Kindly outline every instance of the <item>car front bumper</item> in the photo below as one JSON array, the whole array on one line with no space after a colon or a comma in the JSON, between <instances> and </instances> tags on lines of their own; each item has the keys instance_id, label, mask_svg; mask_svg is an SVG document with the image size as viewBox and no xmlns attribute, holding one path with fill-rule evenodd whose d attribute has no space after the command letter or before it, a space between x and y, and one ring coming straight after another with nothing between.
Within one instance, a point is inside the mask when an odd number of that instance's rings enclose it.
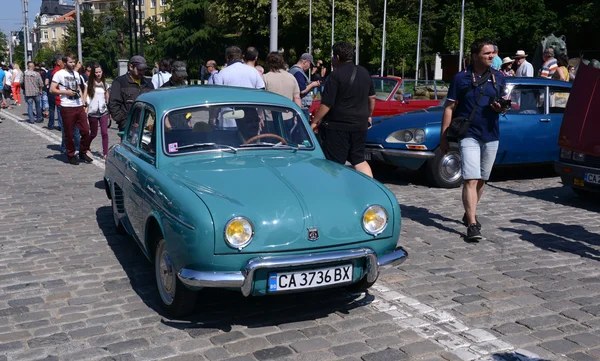
<instances>
[{"instance_id":1,"label":"car front bumper","mask_svg":"<svg viewBox=\"0 0 600 361\"><path fill-rule=\"evenodd\" d=\"M366 160L373 160L391 164L410 169L417 169L421 167L424 162L435 157L435 153L433 151L423 150L397 149L385 148L380 144L367 144L365 151Z\"/></svg>"},{"instance_id":2,"label":"car front bumper","mask_svg":"<svg viewBox=\"0 0 600 361\"><path fill-rule=\"evenodd\" d=\"M366 274L362 277L367 277L367 282L374 282L377 278L380 270L396 266L404 261L408 254L403 248L399 247L390 253L378 258L375 252L369 248L362 248L340 251L289 256L269 256L250 259L246 264L243 271L237 272L211 272L183 269L178 273L178 277L183 284L192 288L202 288L206 287L219 288L239 288L244 296L249 296L252 292L255 274L258 270L267 269L275 269L308 266L361 259L366 259Z\"/></svg>"}]
</instances>

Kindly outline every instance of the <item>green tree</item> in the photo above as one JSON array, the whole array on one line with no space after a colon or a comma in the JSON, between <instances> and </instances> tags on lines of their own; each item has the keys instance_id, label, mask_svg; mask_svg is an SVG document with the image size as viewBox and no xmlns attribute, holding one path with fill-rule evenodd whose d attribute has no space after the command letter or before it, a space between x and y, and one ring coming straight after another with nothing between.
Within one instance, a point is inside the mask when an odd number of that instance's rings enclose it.
<instances>
[{"instance_id":1,"label":"green tree","mask_svg":"<svg viewBox=\"0 0 600 361\"><path fill-rule=\"evenodd\" d=\"M50 48L44 47L37 51L37 52L33 60L37 63L45 62L47 65L47 67L50 67L50 63L51 65L56 52Z\"/></svg>"},{"instance_id":2,"label":"green tree","mask_svg":"<svg viewBox=\"0 0 600 361\"><path fill-rule=\"evenodd\" d=\"M2 62L6 62L9 60L8 57L9 47L7 35L3 32L0 32L0 61Z\"/></svg>"},{"instance_id":3,"label":"green tree","mask_svg":"<svg viewBox=\"0 0 600 361\"><path fill-rule=\"evenodd\" d=\"M210 0L170 0L168 9L164 13L167 20L165 26L161 28L156 37L157 46L151 48L154 56L186 61L188 69L188 75L192 77L197 76L199 68L206 59L207 54L214 54L223 47L223 36L216 17L210 12Z\"/></svg>"}]
</instances>

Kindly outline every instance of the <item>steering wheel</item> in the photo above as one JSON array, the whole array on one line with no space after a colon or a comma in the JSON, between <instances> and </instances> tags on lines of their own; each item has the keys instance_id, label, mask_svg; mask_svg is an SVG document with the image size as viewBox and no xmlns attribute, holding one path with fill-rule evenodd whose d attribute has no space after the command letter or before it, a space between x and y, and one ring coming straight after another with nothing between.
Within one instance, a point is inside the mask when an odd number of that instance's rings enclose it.
<instances>
[{"instance_id":1,"label":"steering wheel","mask_svg":"<svg viewBox=\"0 0 600 361\"><path fill-rule=\"evenodd\" d=\"M275 138L279 140L283 145L288 145L287 141L279 135L270 133L267 133L258 135L252 137L244 142L244 144L248 144L254 142L252 141L258 140L264 138Z\"/></svg>"}]
</instances>

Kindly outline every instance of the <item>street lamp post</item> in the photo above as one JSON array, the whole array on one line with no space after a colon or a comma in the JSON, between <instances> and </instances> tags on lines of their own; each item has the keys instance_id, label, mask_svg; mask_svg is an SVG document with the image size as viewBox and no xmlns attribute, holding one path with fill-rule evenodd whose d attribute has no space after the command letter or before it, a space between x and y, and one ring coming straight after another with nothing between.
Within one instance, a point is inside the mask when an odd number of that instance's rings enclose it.
<instances>
[{"instance_id":1,"label":"street lamp post","mask_svg":"<svg viewBox=\"0 0 600 361\"><path fill-rule=\"evenodd\" d=\"M387 5L387 0L384 0L384 14L383 25L382 46L382 52L381 67L380 76L384 77L384 72L385 54L385 50L386 30L386 25Z\"/></svg>"},{"instance_id":2,"label":"street lamp post","mask_svg":"<svg viewBox=\"0 0 600 361\"><path fill-rule=\"evenodd\" d=\"M80 7L79 0L75 0L74 3L76 11L76 15L77 37L77 45L78 57L78 61L80 61L83 63L82 51L81 32L80 11Z\"/></svg>"},{"instance_id":3,"label":"street lamp post","mask_svg":"<svg viewBox=\"0 0 600 361\"><path fill-rule=\"evenodd\" d=\"M420 52L421 38L421 28L422 12L423 0L421 0L420 3L419 17L418 26L418 36L417 45L416 64L415 85L416 86L418 81L419 71Z\"/></svg>"},{"instance_id":4,"label":"street lamp post","mask_svg":"<svg viewBox=\"0 0 600 361\"><path fill-rule=\"evenodd\" d=\"M13 63L13 31L10 31L9 44L9 61L12 66Z\"/></svg>"},{"instance_id":5,"label":"street lamp post","mask_svg":"<svg viewBox=\"0 0 600 361\"><path fill-rule=\"evenodd\" d=\"M356 34L355 39L356 47L355 45L356 50L356 54L355 63L357 66L359 63L359 0L357 0L356 3Z\"/></svg>"},{"instance_id":6,"label":"street lamp post","mask_svg":"<svg viewBox=\"0 0 600 361\"><path fill-rule=\"evenodd\" d=\"M24 58L24 66L26 69L27 65L28 60L29 62L28 53L28 45L29 41L28 26L28 0L23 0L22 3L23 10L24 24L23 34Z\"/></svg>"},{"instance_id":7,"label":"street lamp post","mask_svg":"<svg viewBox=\"0 0 600 361\"><path fill-rule=\"evenodd\" d=\"M335 19L335 0L332 0L332 24L331 43L331 59L333 59L333 51L334 39ZM333 71L333 60L331 64L331 68Z\"/></svg>"},{"instance_id":8,"label":"street lamp post","mask_svg":"<svg viewBox=\"0 0 600 361\"><path fill-rule=\"evenodd\" d=\"M278 51L277 37L278 29L278 5L277 0L271 0L271 5L270 28L270 51L273 52Z\"/></svg>"},{"instance_id":9,"label":"street lamp post","mask_svg":"<svg viewBox=\"0 0 600 361\"><path fill-rule=\"evenodd\" d=\"M459 73L462 69L462 65L464 53L464 48L463 50L464 42L464 26L465 6L465 0L462 0L461 21L460 36L459 57Z\"/></svg>"},{"instance_id":10,"label":"street lamp post","mask_svg":"<svg viewBox=\"0 0 600 361\"><path fill-rule=\"evenodd\" d=\"M312 49L312 0L309 0L309 50L309 54L312 54L313 50Z\"/></svg>"}]
</instances>

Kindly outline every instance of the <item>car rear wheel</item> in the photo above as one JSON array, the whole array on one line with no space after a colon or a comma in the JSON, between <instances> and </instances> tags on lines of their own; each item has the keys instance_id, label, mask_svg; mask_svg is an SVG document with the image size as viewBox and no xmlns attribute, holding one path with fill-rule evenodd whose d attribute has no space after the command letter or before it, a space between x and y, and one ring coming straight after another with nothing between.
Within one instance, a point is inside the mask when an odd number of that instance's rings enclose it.
<instances>
[{"instance_id":1,"label":"car rear wheel","mask_svg":"<svg viewBox=\"0 0 600 361\"><path fill-rule=\"evenodd\" d=\"M111 202L113 218L113 222L116 232L121 235L125 235L126 231L120 219L118 209L116 197L116 193L114 187L114 183L111 187Z\"/></svg>"},{"instance_id":2,"label":"car rear wheel","mask_svg":"<svg viewBox=\"0 0 600 361\"><path fill-rule=\"evenodd\" d=\"M438 147L435 152L435 157L426 161L428 179L435 186L443 188L457 188L462 184L461 165L460 155L458 145L455 143L450 143L450 149L446 154L442 154L441 149Z\"/></svg>"},{"instance_id":3,"label":"car rear wheel","mask_svg":"<svg viewBox=\"0 0 600 361\"><path fill-rule=\"evenodd\" d=\"M194 308L197 296L197 292L190 290L184 286L178 278L177 273L171 262L170 256L167 250L164 238L161 238L157 243L155 254L155 274L159 295L159 299L162 307L169 315L178 317L190 314Z\"/></svg>"}]
</instances>

